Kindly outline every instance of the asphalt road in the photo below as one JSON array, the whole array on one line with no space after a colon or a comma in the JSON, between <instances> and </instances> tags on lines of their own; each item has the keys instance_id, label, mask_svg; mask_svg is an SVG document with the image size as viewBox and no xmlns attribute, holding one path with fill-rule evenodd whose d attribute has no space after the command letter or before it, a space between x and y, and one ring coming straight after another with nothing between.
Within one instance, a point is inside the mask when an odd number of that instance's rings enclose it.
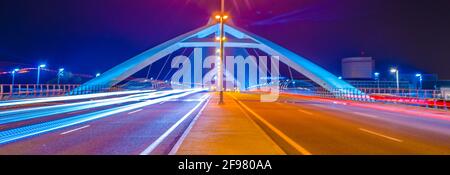
<instances>
[{"instance_id":1,"label":"asphalt road","mask_svg":"<svg viewBox=\"0 0 450 175\"><path fill-rule=\"evenodd\" d=\"M108 155L117 154L121 155L152 154L168 154L183 134L191 121L206 103L209 93L193 91L168 91L164 92L146 92L92 99L69 101L61 101L50 106L33 105L28 107L14 108L0 111L0 154L77 155ZM429 117L426 110L420 113L403 112L399 111L395 112L378 108L368 108L307 98L285 94L281 96L277 102L263 103L259 101L260 95L251 93L225 93L229 97L234 98L256 123L288 154L346 154L450 154L450 119Z\"/></svg>"},{"instance_id":2,"label":"asphalt road","mask_svg":"<svg viewBox=\"0 0 450 175\"><path fill-rule=\"evenodd\" d=\"M391 112L383 110L359 107L336 103L326 102L295 96L285 94L281 96L277 102L267 103L260 103L258 94L230 93L229 95L235 98L248 113L253 115L253 119L289 154L317 154L321 155L348 154L450 154L450 120L430 118L420 115L412 115L408 113L396 112Z\"/></svg>"},{"instance_id":3,"label":"asphalt road","mask_svg":"<svg viewBox=\"0 0 450 175\"><path fill-rule=\"evenodd\" d=\"M43 109L27 111L17 111L11 114L0 118L15 118L14 121L3 120L0 131L0 154L40 154L86 155L137 154L168 154L189 123L201 107L209 95L203 92L179 92L156 96L153 92L151 96L133 96L133 100L126 100L122 102L115 100L103 101L99 103L77 104L69 106L55 106L49 109ZM91 108L83 107L87 105L96 106ZM67 110L60 113L54 111ZM39 116L30 119L29 116ZM22 116L23 120L16 120Z\"/></svg>"}]
</instances>

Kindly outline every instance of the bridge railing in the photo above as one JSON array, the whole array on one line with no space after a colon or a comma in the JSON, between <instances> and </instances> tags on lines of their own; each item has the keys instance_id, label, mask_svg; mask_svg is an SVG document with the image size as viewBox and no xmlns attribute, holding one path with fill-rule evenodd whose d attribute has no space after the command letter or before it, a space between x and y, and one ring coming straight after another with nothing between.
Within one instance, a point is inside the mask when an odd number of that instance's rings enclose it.
<instances>
[{"instance_id":1,"label":"bridge railing","mask_svg":"<svg viewBox=\"0 0 450 175\"><path fill-rule=\"evenodd\" d=\"M61 85L53 84L42 84L38 85L34 84L0 84L0 100L6 100L37 97L61 96L74 95L89 94L103 92L109 92L122 90L118 87L111 87L100 85L87 86L83 86L78 84L59 84Z\"/></svg>"},{"instance_id":2,"label":"bridge railing","mask_svg":"<svg viewBox=\"0 0 450 175\"><path fill-rule=\"evenodd\" d=\"M430 108L444 109L447 110L450 106L450 92L442 90L432 90L410 89L384 88L370 88L334 89L330 91L323 88L300 88L283 88L282 91L288 93L309 96L332 99L337 99L354 101L367 102L391 103L396 104L401 104L419 106Z\"/></svg>"}]
</instances>

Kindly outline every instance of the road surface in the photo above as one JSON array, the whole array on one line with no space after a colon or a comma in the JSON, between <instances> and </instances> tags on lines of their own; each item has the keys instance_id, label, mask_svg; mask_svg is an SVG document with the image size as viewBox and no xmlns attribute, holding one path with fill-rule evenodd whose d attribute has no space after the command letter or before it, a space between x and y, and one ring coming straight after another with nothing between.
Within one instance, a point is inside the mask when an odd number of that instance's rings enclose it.
<instances>
[{"instance_id":1,"label":"road surface","mask_svg":"<svg viewBox=\"0 0 450 175\"><path fill-rule=\"evenodd\" d=\"M269 103L263 103L259 102L259 94L233 93L228 94L237 100L246 111L253 116L254 120L282 147L289 154L366 154L450 154L450 120L428 118L420 115L412 115L407 113L395 112L358 107L336 103L326 102L285 94L281 96L277 102ZM293 141L295 144L289 144L288 141ZM292 145L298 146L296 150Z\"/></svg>"},{"instance_id":2,"label":"road surface","mask_svg":"<svg viewBox=\"0 0 450 175\"><path fill-rule=\"evenodd\" d=\"M80 104L69 103L69 106L54 106L49 109L26 111L17 110L9 116L2 116L4 123L0 126L4 127L0 133L0 154L81 154L86 155L109 154L167 154L194 116L205 102L209 94L202 92L188 92L169 93L154 95L159 92L135 94L130 98L110 100L96 103ZM58 114L57 111L64 111ZM34 116L34 120L29 118ZM13 119L17 121L7 121ZM11 136L7 135L9 131Z\"/></svg>"},{"instance_id":3,"label":"road surface","mask_svg":"<svg viewBox=\"0 0 450 175\"><path fill-rule=\"evenodd\" d=\"M25 105L13 107L3 103L8 108L0 111L0 154L50 154L65 155L80 154L84 155L139 154L169 154L182 135L188 134L186 128L207 103L210 93L202 91L184 90L186 91L149 91L126 94L76 99L53 100L35 103L27 101ZM233 98L239 105L264 131L268 136L288 154L323 154L327 155L334 154L450 154L450 118L437 118L429 117L426 110L422 113L418 113L384 110L380 108L369 108L351 105L340 102L332 102L285 94L281 95L277 102L263 103L259 102L260 94L252 93L226 93L226 98Z\"/></svg>"}]
</instances>

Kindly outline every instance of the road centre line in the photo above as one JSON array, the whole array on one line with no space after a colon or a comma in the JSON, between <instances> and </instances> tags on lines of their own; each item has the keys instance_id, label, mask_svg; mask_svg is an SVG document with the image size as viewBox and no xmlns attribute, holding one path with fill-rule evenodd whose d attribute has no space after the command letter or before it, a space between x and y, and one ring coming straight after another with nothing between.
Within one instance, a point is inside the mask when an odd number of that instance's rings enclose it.
<instances>
[{"instance_id":1,"label":"road centre line","mask_svg":"<svg viewBox=\"0 0 450 175\"><path fill-rule=\"evenodd\" d=\"M255 112L248 107L243 103L237 99L237 98L232 95L230 96L237 101L240 104L249 112L253 115L258 119L270 129L283 139L292 146L303 155L312 155L312 153L307 150L294 141L289 137L281 131L268 122Z\"/></svg>"}]
</instances>

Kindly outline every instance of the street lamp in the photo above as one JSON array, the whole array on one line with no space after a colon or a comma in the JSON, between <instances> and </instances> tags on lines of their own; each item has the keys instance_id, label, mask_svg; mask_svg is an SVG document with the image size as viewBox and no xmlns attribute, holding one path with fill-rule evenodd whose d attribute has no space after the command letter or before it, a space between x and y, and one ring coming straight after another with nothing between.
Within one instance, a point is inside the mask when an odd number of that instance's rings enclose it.
<instances>
[{"instance_id":1,"label":"street lamp","mask_svg":"<svg viewBox=\"0 0 450 175\"><path fill-rule=\"evenodd\" d=\"M12 86L14 86L15 82L15 73L19 71L19 69L17 68L15 69L11 72L12 76Z\"/></svg>"},{"instance_id":2,"label":"street lamp","mask_svg":"<svg viewBox=\"0 0 450 175\"><path fill-rule=\"evenodd\" d=\"M57 75L57 82L58 86L60 83L60 79L63 75L64 68L60 68Z\"/></svg>"},{"instance_id":3,"label":"street lamp","mask_svg":"<svg viewBox=\"0 0 450 175\"><path fill-rule=\"evenodd\" d=\"M397 68L391 68L390 71L391 73L395 73L396 79L397 92L399 92L399 72Z\"/></svg>"},{"instance_id":4,"label":"street lamp","mask_svg":"<svg viewBox=\"0 0 450 175\"><path fill-rule=\"evenodd\" d=\"M219 55L218 71L217 78L217 87L219 90L219 96L220 96L219 100L219 104L223 104L223 73L224 69L223 65L224 53L224 43L226 39L224 30L224 26L225 20L226 20L230 17L224 14L224 3L222 0L222 8L221 15L217 15L215 16L216 20L218 20L220 24L220 36L215 37L217 42L218 40L220 44L220 48L216 50L216 54L217 52Z\"/></svg>"},{"instance_id":5,"label":"street lamp","mask_svg":"<svg viewBox=\"0 0 450 175\"><path fill-rule=\"evenodd\" d=\"M102 74L98 73L97 72L96 77L98 77Z\"/></svg>"},{"instance_id":6,"label":"street lamp","mask_svg":"<svg viewBox=\"0 0 450 175\"><path fill-rule=\"evenodd\" d=\"M374 75L375 79L377 82L377 87L379 90L380 86L379 88L380 77L379 79L380 73L379 72L375 72Z\"/></svg>"},{"instance_id":7,"label":"street lamp","mask_svg":"<svg viewBox=\"0 0 450 175\"><path fill-rule=\"evenodd\" d=\"M375 79L379 79L379 77L380 73L378 72L376 72L374 73Z\"/></svg>"},{"instance_id":8,"label":"street lamp","mask_svg":"<svg viewBox=\"0 0 450 175\"><path fill-rule=\"evenodd\" d=\"M415 75L415 76L419 78L420 85L420 89L422 89L422 84L423 78L422 74L418 73Z\"/></svg>"},{"instance_id":9,"label":"street lamp","mask_svg":"<svg viewBox=\"0 0 450 175\"><path fill-rule=\"evenodd\" d=\"M36 85L39 85L40 79L40 74L41 68L45 68L47 66L44 64L42 64L38 66L37 79Z\"/></svg>"}]
</instances>

